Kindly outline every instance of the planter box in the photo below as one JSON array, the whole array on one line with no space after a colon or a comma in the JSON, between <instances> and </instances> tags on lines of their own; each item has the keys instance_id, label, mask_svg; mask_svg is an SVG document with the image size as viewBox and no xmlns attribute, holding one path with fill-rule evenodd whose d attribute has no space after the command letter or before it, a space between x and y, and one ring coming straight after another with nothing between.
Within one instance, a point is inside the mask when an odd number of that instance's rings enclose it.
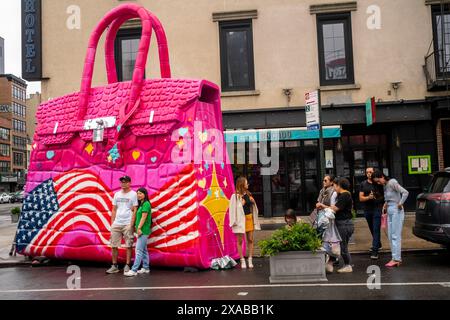
<instances>
[{"instance_id":1,"label":"planter box","mask_svg":"<svg viewBox=\"0 0 450 320\"><path fill-rule=\"evenodd\" d=\"M325 267L325 252L318 251L314 253L302 251L291 251L289 252L283 252L270 257L270 283L280 283L303 282L312 282L327 281Z\"/></svg>"},{"instance_id":2,"label":"planter box","mask_svg":"<svg viewBox=\"0 0 450 320\"><path fill-rule=\"evenodd\" d=\"M11 214L11 223L18 223L19 219L19 215Z\"/></svg>"}]
</instances>

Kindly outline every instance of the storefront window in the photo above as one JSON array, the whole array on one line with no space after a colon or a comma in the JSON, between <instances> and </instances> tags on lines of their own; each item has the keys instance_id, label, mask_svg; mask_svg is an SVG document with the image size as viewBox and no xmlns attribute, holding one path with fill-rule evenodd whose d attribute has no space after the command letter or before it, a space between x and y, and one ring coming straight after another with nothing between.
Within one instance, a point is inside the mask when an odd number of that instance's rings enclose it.
<instances>
[{"instance_id":1,"label":"storefront window","mask_svg":"<svg viewBox=\"0 0 450 320\"><path fill-rule=\"evenodd\" d=\"M378 145L380 142L380 136L376 135L367 135L366 137L365 135L366 144Z\"/></svg>"},{"instance_id":2,"label":"storefront window","mask_svg":"<svg viewBox=\"0 0 450 320\"><path fill-rule=\"evenodd\" d=\"M349 144L352 146L359 145L363 145L364 143L364 136L360 135L358 136L350 136L349 139Z\"/></svg>"},{"instance_id":3,"label":"storefront window","mask_svg":"<svg viewBox=\"0 0 450 320\"><path fill-rule=\"evenodd\" d=\"M262 167L260 153L263 142L229 143L227 147L231 158L234 154L233 174L235 179L241 175L247 177L250 189L257 203L261 215L265 214L269 216L284 216L287 209L293 209L297 215L309 215L314 208L321 186L322 179L319 172L319 151L317 139L306 140L298 139L299 140L271 141L269 150L264 150L264 155L267 151L271 161L277 161L277 171L268 176L261 176ZM332 173L336 170L335 165L335 143L334 139L325 138L324 143L326 150L331 151L331 157L333 161L332 167L328 168L328 172ZM277 148L278 158L274 159L274 152ZM273 162L269 163L273 167Z\"/></svg>"}]
</instances>

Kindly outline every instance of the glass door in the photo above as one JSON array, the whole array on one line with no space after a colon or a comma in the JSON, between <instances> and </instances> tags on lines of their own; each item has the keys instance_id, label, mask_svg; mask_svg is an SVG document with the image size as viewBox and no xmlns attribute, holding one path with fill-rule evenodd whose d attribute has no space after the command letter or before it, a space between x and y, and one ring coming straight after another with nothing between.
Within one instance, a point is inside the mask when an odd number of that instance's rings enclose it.
<instances>
[{"instance_id":1,"label":"glass door","mask_svg":"<svg viewBox=\"0 0 450 320\"><path fill-rule=\"evenodd\" d=\"M300 141L286 141L285 145L287 153L287 165L288 187L289 187L288 194L288 208L293 209L297 215L302 214L304 210L304 206L302 194L302 186L301 145Z\"/></svg>"},{"instance_id":2,"label":"glass door","mask_svg":"<svg viewBox=\"0 0 450 320\"><path fill-rule=\"evenodd\" d=\"M303 184L304 188L303 189L302 196L304 200L303 209L304 214L308 215L315 207L320 189L319 188L319 181L321 181L321 177L318 177L319 173L319 155L318 144L317 140L304 140L303 143Z\"/></svg>"},{"instance_id":3,"label":"glass door","mask_svg":"<svg viewBox=\"0 0 450 320\"><path fill-rule=\"evenodd\" d=\"M261 161L256 157L259 157L259 143L251 142L249 145L249 153L247 169L246 176L248 180L249 185L249 189L253 196L255 200L258 207L259 214L263 216L264 210L263 187L263 180L261 174Z\"/></svg>"},{"instance_id":4,"label":"glass door","mask_svg":"<svg viewBox=\"0 0 450 320\"><path fill-rule=\"evenodd\" d=\"M362 205L359 200L359 192L361 183L367 179L365 171L369 167L387 172L389 171L387 167L388 160L387 147L387 139L386 135L359 135L355 136L343 137L349 141L345 143L344 160L345 167L348 164L351 187L351 191L353 195L355 210L362 211ZM343 174L346 176L347 172Z\"/></svg>"},{"instance_id":5,"label":"glass door","mask_svg":"<svg viewBox=\"0 0 450 320\"><path fill-rule=\"evenodd\" d=\"M285 212L287 208L287 201L286 197L288 188L287 187L287 157L283 142L271 142L271 147L273 148L279 146L279 169L277 173L271 176L271 188L272 216L284 216Z\"/></svg>"}]
</instances>

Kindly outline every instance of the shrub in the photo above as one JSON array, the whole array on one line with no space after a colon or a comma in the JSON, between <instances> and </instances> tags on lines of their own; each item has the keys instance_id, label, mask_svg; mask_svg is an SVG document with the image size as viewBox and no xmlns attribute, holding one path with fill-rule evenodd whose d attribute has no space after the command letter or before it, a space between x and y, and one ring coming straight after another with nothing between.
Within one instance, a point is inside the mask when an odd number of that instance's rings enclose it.
<instances>
[{"instance_id":1,"label":"shrub","mask_svg":"<svg viewBox=\"0 0 450 320\"><path fill-rule=\"evenodd\" d=\"M21 211L19 207L15 207L11 209L11 214L15 215L19 215Z\"/></svg>"},{"instance_id":2,"label":"shrub","mask_svg":"<svg viewBox=\"0 0 450 320\"><path fill-rule=\"evenodd\" d=\"M282 229L275 231L269 239L260 241L258 244L261 249L261 254L264 256L272 256L279 252L294 251L310 251L315 252L321 247L322 243L315 229L310 225L306 223L299 223L290 228L283 227Z\"/></svg>"}]
</instances>

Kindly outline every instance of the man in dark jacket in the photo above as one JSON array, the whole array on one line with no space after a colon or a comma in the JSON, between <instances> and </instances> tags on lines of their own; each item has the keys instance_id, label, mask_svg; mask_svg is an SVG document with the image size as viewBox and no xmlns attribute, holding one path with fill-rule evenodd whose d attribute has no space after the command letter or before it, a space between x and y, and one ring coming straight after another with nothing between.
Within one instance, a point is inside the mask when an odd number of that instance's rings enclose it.
<instances>
[{"instance_id":1,"label":"man in dark jacket","mask_svg":"<svg viewBox=\"0 0 450 320\"><path fill-rule=\"evenodd\" d=\"M365 217L367 221L372 236L371 259L378 260L378 253L382 246L381 243L381 232L380 234L381 222L382 208L384 201L384 194L383 187L377 184L372 181L373 168L369 167L366 171L367 180L363 181L360 186L359 199L362 204L363 204Z\"/></svg>"}]
</instances>

